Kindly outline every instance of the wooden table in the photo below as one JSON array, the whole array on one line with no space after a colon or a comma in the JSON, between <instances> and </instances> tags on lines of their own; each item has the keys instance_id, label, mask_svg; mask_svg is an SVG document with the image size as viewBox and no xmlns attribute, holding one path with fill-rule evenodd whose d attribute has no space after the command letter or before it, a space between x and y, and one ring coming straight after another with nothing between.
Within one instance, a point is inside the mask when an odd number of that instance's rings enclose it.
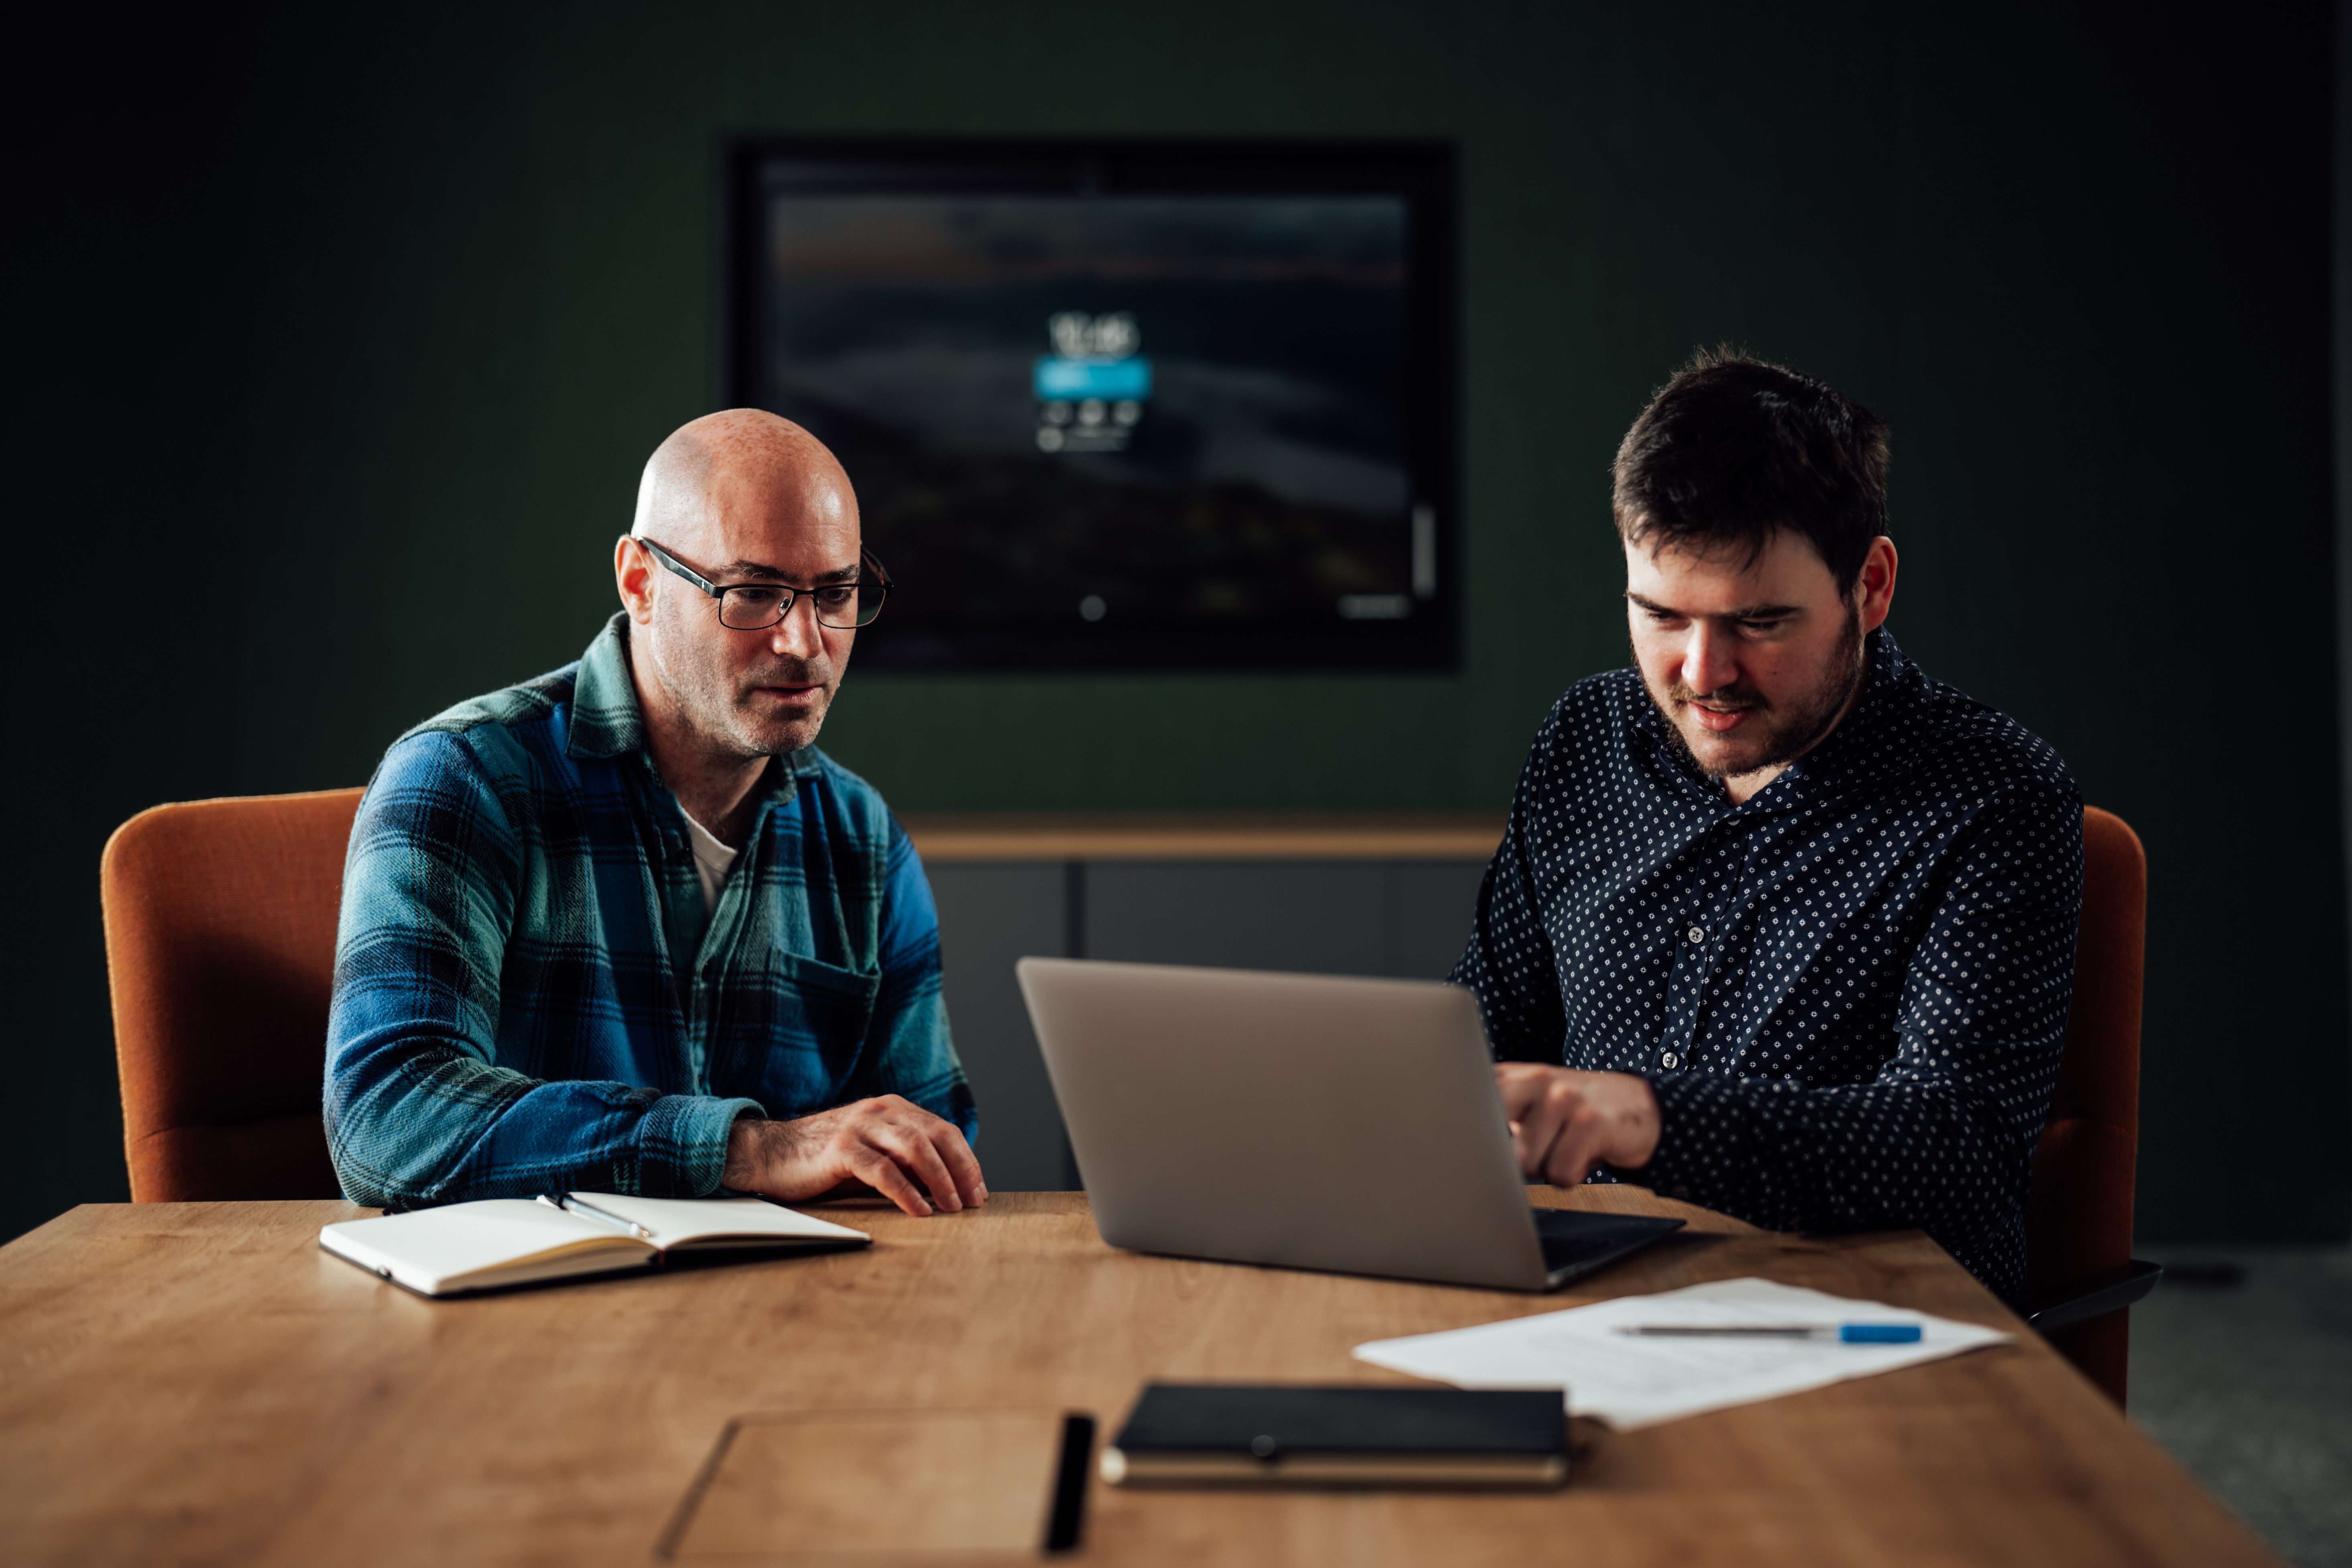
<instances>
[{"instance_id":1,"label":"wooden table","mask_svg":"<svg viewBox=\"0 0 2352 1568\"><path fill-rule=\"evenodd\" d=\"M0 1536L11 1563L646 1564L730 1417L760 1411L1070 1407L1097 1411L1110 1431L1147 1378L1409 1382L1349 1359L1354 1343L1750 1273L2009 1328L2020 1344L1623 1435L1586 1428L1572 1486L1555 1495L1147 1492L1093 1488L1082 1561L1115 1563L1855 1564L2223 1564L2274 1562L2226 1512L1934 1245L1914 1232L1828 1239L1772 1235L1630 1188L1536 1193L1547 1204L1686 1215L1690 1230L1562 1295L1540 1298L1143 1257L1105 1247L1078 1194L999 1194L983 1210L921 1221L853 1205L827 1210L877 1237L871 1250L433 1303L405 1293L316 1249L319 1225L366 1212L331 1202L82 1206L0 1250Z\"/></svg>"}]
</instances>

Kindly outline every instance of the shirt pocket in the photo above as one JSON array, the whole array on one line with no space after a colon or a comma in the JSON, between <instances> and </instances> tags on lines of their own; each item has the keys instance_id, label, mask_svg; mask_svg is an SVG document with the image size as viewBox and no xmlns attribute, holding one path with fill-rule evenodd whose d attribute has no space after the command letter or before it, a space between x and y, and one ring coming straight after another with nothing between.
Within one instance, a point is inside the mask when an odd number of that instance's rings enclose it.
<instances>
[{"instance_id":1,"label":"shirt pocket","mask_svg":"<svg viewBox=\"0 0 2352 1568\"><path fill-rule=\"evenodd\" d=\"M724 1089L758 1099L770 1116L782 1120L809 1114L838 1103L864 1053L881 984L880 972L852 971L801 954L772 952L754 994L736 998L737 1013L729 1028L739 1088Z\"/></svg>"}]
</instances>

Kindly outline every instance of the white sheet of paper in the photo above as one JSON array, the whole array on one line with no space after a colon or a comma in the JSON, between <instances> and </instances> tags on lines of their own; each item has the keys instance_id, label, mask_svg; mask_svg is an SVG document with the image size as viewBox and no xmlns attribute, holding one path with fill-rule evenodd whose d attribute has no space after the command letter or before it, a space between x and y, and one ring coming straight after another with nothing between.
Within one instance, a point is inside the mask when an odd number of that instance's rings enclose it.
<instances>
[{"instance_id":1,"label":"white sheet of paper","mask_svg":"<svg viewBox=\"0 0 2352 1568\"><path fill-rule=\"evenodd\" d=\"M1571 1414L1599 1418L1622 1431L1894 1370L2011 1340L2001 1331L1916 1311L1749 1278L1716 1282L1460 1330L1367 1342L1355 1348L1354 1356L1376 1365L1467 1388L1563 1387ZM1909 1344L1849 1344L1831 1340L1636 1337L1617 1331L1625 1325L1841 1324L1849 1322L1918 1324L1923 1339Z\"/></svg>"}]
</instances>

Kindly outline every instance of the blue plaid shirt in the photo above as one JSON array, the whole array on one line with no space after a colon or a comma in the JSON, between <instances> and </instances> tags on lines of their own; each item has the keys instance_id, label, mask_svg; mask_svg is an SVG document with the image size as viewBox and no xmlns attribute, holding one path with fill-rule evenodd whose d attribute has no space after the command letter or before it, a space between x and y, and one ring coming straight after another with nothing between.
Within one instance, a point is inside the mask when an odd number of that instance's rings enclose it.
<instances>
[{"instance_id":1,"label":"blue plaid shirt","mask_svg":"<svg viewBox=\"0 0 2352 1568\"><path fill-rule=\"evenodd\" d=\"M719 1188L730 1126L744 1112L788 1118L893 1091L977 1134L975 1107L950 1038L941 992L936 911L914 847L874 789L812 748L772 763L750 838L707 915L682 811L647 753L628 660L626 617L616 615L578 664L456 707L400 737L375 773L354 824L343 889L323 1104L331 1150L347 1197L394 1209L569 1189L693 1197Z\"/></svg>"}]
</instances>

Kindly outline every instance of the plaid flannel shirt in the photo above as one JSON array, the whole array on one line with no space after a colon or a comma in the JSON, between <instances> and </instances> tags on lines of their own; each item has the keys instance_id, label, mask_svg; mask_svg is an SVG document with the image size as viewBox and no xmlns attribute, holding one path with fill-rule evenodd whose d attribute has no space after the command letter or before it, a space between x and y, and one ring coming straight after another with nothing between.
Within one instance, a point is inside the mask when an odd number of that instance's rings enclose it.
<instances>
[{"instance_id":1,"label":"plaid flannel shirt","mask_svg":"<svg viewBox=\"0 0 2352 1568\"><path fill-rule=\"evenodd\" d=\"M744 1112L788 1118L893 1091L977 1134L976 1110L950 1041L941 993L936 912L918 856L877 791L812 748L775 761L744 850L707 916L681 809L649 757L630 671L625 616L616 616L576 665L450 709L395 741L370 783L353 829L342 895L323 1104L331 1150L347 1197L394 1209L570 1189L693 1197L719 1188L730 1126Z\"/></svg>"}]
</instances>

